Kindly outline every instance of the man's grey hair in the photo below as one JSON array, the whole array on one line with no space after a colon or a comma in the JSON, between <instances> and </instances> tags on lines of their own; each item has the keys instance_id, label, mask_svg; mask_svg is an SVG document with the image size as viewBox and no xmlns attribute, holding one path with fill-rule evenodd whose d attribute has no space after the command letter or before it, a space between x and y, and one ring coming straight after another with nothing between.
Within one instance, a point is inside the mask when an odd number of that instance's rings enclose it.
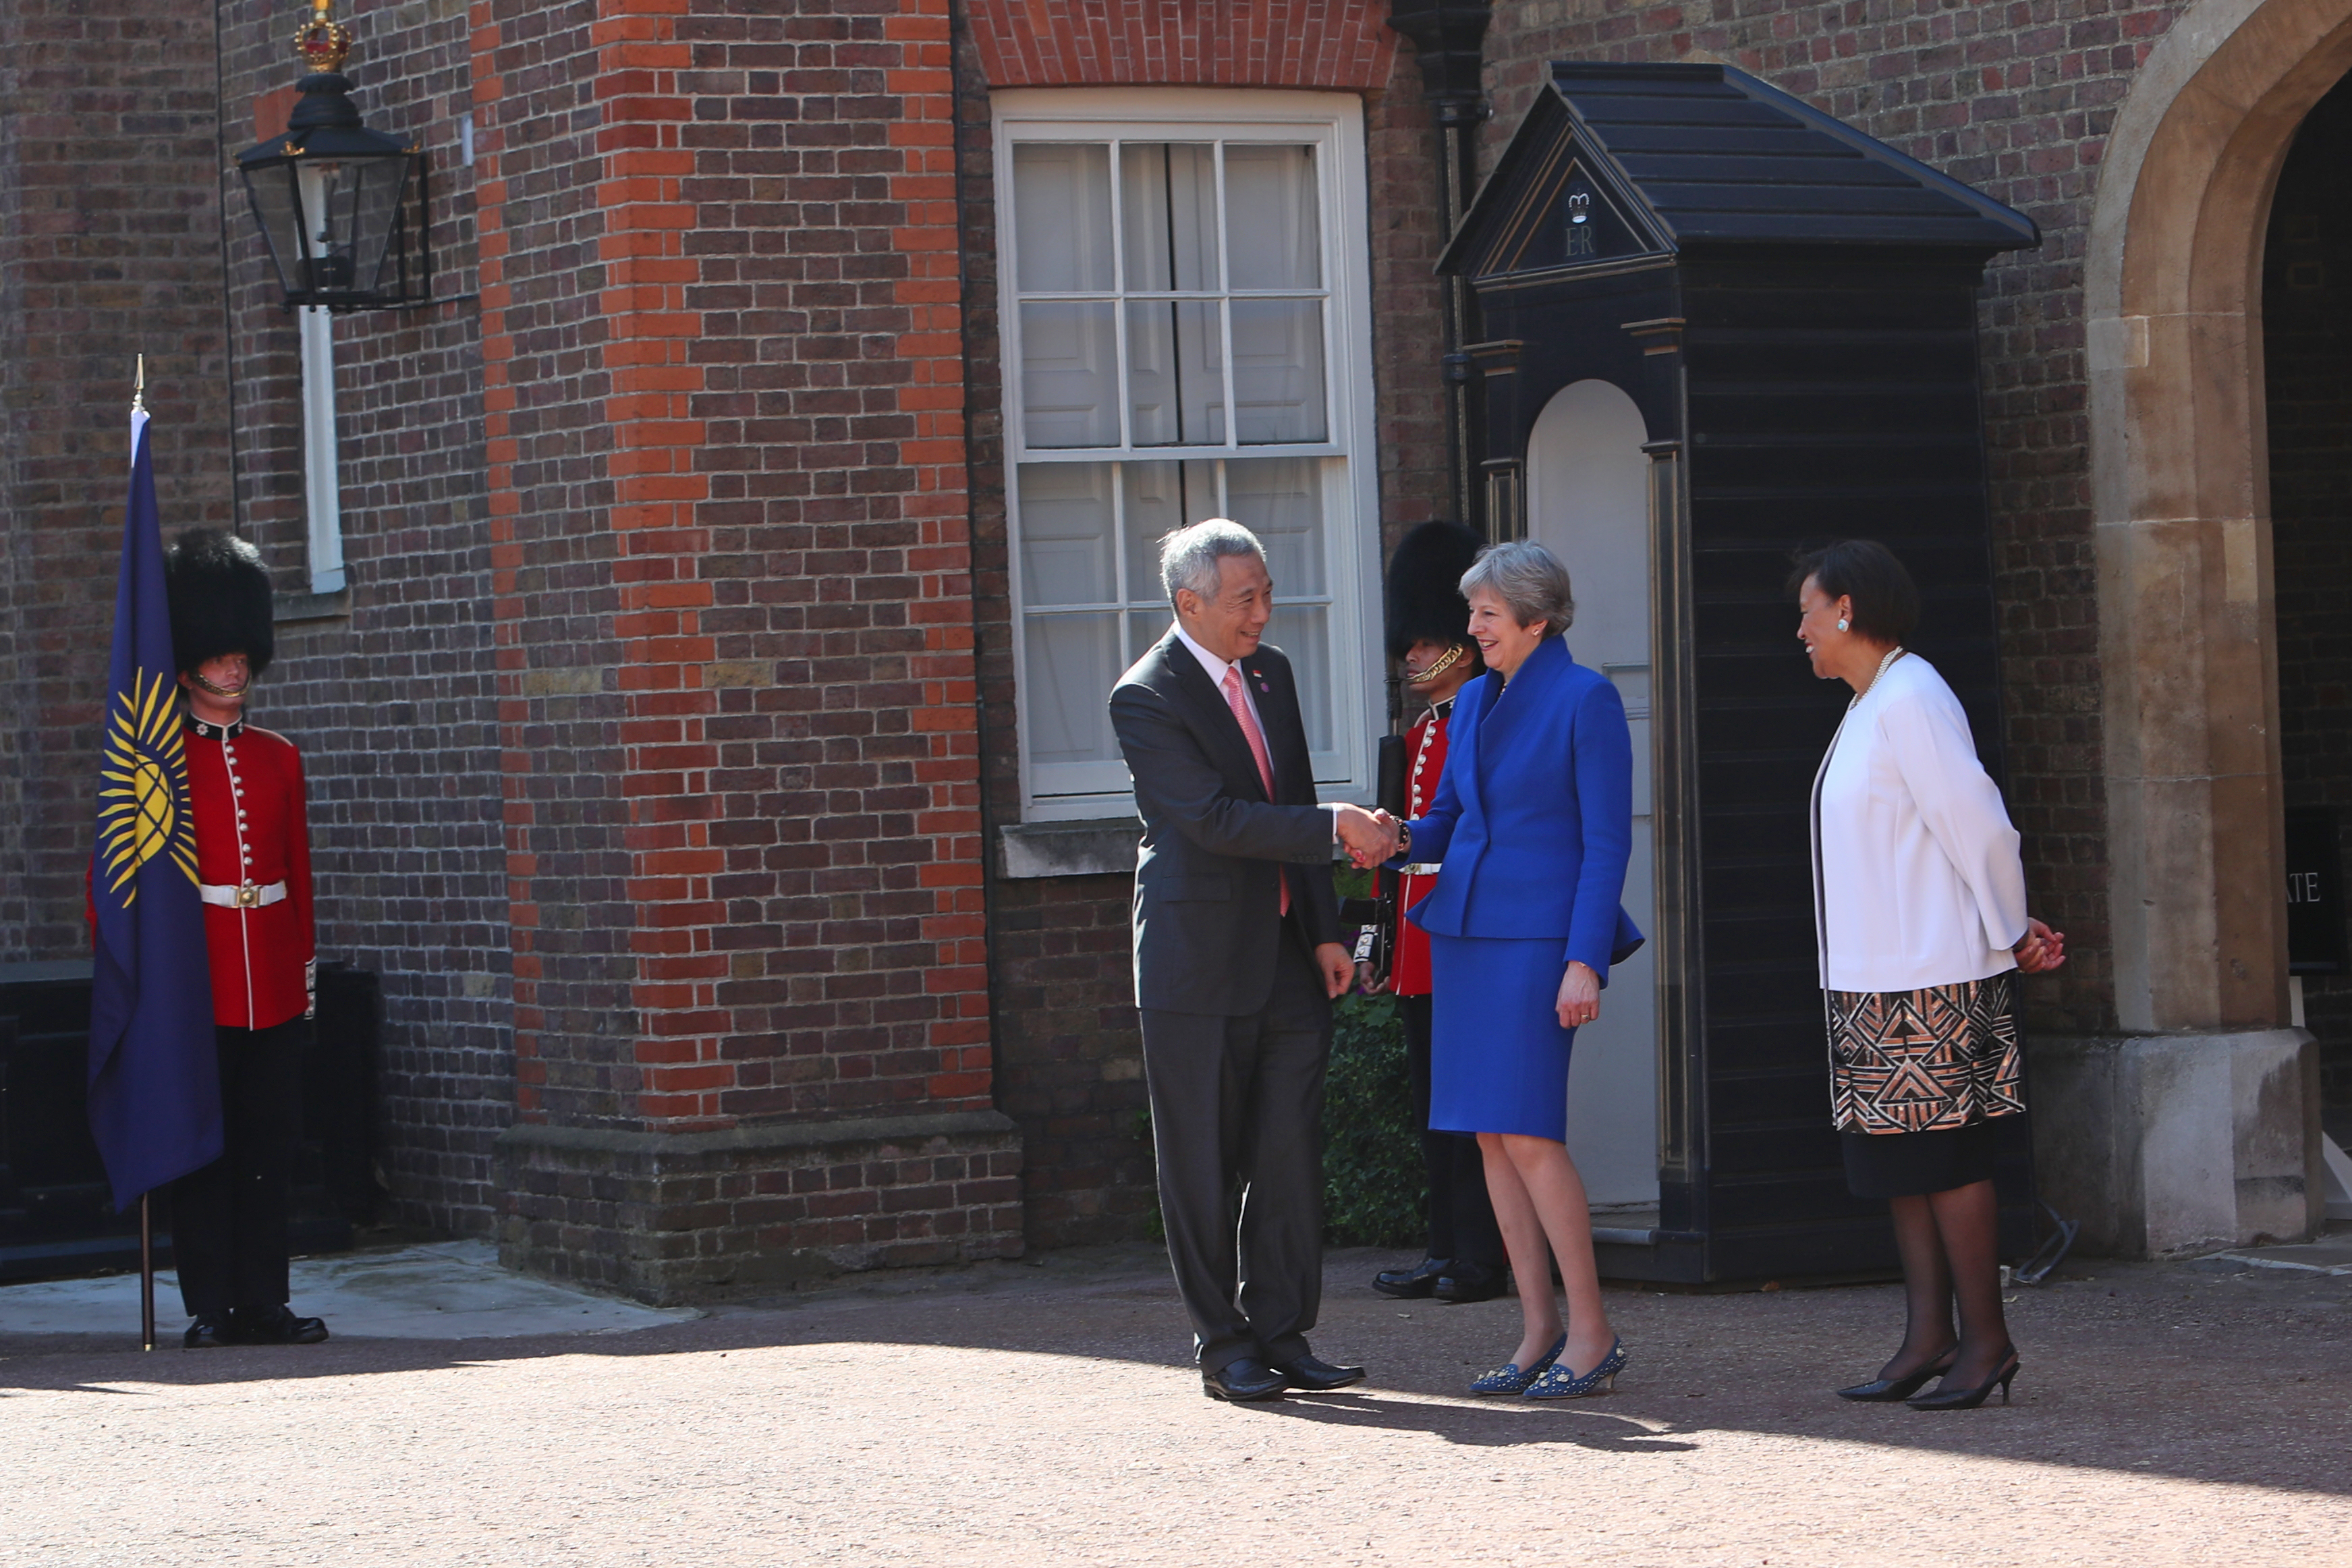
<instances>
[{"instance_id":1,"label":"man's grey hair","mask_svg":"<svg viewBox=\"0 0 2352 1568\"><path fill-rule=\"evenodd\" d=\"M1501 599L1518 626L1527 626L1540 620L1546 623L1545 637L1555 636L1572 625L1574 607L1570 574L1563 563L1545 547L1532 541L1522 540L1485 547L1458 583L1465 597L1484 587Z\"/></svg>"},{"instance_id":2,"label":"man's grey hair","mask_svg":"<svg viewBox=\"0 0 2352 1568\"><path fill-rule=\"evenodd\" d=\"M1206 601L1214 601L1221 583L1221 559L1233 556L1252 555L1265 561L1264 546L1253 532L1232 520L1217 518L1203 521L1169 533L1160 541L1160 576L1172 605L1179 590L1189 589Z\"/></svg>"}]
</instances>

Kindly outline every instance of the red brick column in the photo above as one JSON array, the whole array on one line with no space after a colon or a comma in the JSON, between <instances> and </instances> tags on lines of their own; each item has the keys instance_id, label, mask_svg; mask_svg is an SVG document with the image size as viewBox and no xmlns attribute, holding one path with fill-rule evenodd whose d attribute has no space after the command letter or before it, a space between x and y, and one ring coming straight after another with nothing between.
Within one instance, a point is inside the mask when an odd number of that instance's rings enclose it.
<instances>
[{"instance_id":1,"label":"red brick column","mask_svg":"<svg viewBox=\"0 0 2352 1568\"><path fill-rule=\"evenodd\" d=\"M509 1255L539 1268L593 1273L654 1294L770 1279L803 1268L1018 1250L1017 1142L991 1103L948 20L946 0L870 0L821 15L747 16L700 0L605 0L593 14L484 0L475 5L475 100L487 130L481 221L485 368L520 1079ZM581 1179L616 1163L634 1191L619 1202L583 1194Z\"/></svg>"}]
</instances>

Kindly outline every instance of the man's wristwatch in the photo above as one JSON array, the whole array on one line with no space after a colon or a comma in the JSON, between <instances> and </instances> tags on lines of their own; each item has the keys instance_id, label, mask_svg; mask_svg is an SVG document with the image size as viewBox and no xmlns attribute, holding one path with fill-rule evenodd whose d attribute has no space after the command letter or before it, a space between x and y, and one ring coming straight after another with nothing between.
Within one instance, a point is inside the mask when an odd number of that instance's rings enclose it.
<instances>
[{"instance_id":1,"label":"man's wristwatch","mask_svg":"<svg viewBox=\"0 0 2352 1568\"><path fill-rule=\"evenodd\" d=\"M1400 822L1398 826L1399 841L1397 853L1399 857L1409 859L1412 842L1412 833L1409 824Z\"/></svg>"}]
</instances>

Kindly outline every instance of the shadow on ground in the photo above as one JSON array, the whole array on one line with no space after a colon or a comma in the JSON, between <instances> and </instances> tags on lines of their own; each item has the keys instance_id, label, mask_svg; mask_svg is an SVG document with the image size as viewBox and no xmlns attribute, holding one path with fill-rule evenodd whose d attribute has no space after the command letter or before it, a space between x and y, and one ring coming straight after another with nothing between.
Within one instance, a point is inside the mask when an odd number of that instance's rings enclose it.
<instances>
[{"instance_id":1,"label":"shadow on ground","mask_svg":"<svg viewBox=\"0 0 2352 1568\"><path fill-rule=\"evenodd\" d=\"M1887 1285L1704 1296L1615 1289L1610 1310L1633 1359L1614 1396L1559 1405L1475 1400L1462 1392L1469 1378L1508 1353L1518 1329L1514 1300L1455 1307L1382 1299L1365 1283L1397 1255L1356 1251L1329 1257L1318 1352L1371 1368L1360 1390L1230 1410L1233 1421L1418 1430L1465 1447L1559 1445L1626 1455L1686 1453L1712 1432L1742 1431L2351 1495L2352 1279L2089 1261L2046 1289L2018 1291L2010 1312L2024 1361L2013 1405L1945 1415L1841 1403L1828 1390L1871 1374L1900 1332L1901 1292ZM562 1357L655 1357L857 1343L975 1352L1024 1358L1021 1373L1084 1400L1106 1362L1166 1367L1166 1398L1197 1401L1187 1332L1160 1253L1138 1247L1090 1249L1030 1260L866 1279L632 1332L482 1340L341 1339L312 1348L140 1352L117 1335L0 1336L0 1392L82 1390L111 1401L169 1387L394 1375L423 1369Z\"/></svg>"}]
</instances>

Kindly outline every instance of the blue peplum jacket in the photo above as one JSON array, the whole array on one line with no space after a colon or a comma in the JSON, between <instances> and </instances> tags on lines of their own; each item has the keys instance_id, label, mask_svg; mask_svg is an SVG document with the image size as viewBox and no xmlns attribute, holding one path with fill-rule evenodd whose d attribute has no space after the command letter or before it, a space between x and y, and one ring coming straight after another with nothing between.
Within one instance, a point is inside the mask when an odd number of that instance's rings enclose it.
<instances>
[{"instance_id":1,"label":"blue peplum jacket","mask_svg":"<svg viewBox=\"0 0 2352 1568\"><path fill-rule=\"evenodd\" d=\"M1434 889L1408 916L1426 931L1454 937L1559 938L1563 963L1586 963L1606 985L1611 965L1632 955L1645 940L1621 905L1631 846L1632 742L1622 699L1608 679L1573 660L1561 637L1538 644L1507 687L1492 671L1465 685L1454 712L1444 773L1430 814L1412 823L1411 861L1443 864Z\"/></svg>"}]
</instances>

